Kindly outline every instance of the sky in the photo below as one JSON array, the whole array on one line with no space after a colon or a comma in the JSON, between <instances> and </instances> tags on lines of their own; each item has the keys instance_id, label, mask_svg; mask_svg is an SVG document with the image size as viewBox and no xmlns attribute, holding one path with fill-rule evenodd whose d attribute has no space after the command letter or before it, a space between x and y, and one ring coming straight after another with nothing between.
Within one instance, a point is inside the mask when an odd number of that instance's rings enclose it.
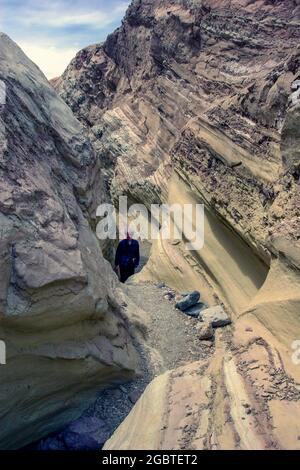
<instances>
[{"instance_id":1,"label":"sky","mask_svg":"<svg viewBox=\"0 0 300 470\"><path fill-rule=\"evenodd\" d=\"M0 0L0 31L9 35L40 68L49 79L61 75L71 60L79 50L88 45L104 41L107 36L119 26L129 4L131 0Z\"/></svg>"}]
</instances>

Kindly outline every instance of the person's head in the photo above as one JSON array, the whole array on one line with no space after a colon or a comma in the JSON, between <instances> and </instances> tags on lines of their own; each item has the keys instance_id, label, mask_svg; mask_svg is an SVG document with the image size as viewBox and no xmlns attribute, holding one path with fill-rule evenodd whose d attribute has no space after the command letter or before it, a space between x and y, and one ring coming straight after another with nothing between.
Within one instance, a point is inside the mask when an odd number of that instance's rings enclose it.
<instances>
[{"instance_id":1,"label":"person's head","mask_svg":"<svg viewBox=\"0 0 300 470\"><path fill-rule=\"evenodd\" d=\"M130 232L128 230L127 232L127 237L126 235L127 240L132 240L132 236Z\"/></svg>"}]
</instances>

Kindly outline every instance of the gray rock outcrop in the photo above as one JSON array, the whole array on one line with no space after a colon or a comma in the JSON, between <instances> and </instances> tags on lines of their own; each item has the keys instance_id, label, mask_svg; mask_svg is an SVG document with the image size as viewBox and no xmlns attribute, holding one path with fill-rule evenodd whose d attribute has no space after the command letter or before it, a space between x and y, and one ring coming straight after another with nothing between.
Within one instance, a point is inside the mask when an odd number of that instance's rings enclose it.
<instances>
[{"instance_id":1,"label":"gray rock outcrop","mask_svg":"<svg viewBox=\"0 0 300 470\"><path fill-rule=\"evenodd\" d=\"M101 249L92 229L95 225L95 211L98 204L106 199L102 178L98 162L83 128L70 109L58 96L41 72L6 35L0 34L0 82L4 91L0 112L0 339L6 343L7 358L6 365L1 365L0 400L0 448L7 449L24 446L62 427L79 416L94 397L97 391L108 384L126 379L133 375L136 367L136 355L130 336L120 315L114 291L116 279L108 262L103 259Z\"/></svg>"}]
</instances>

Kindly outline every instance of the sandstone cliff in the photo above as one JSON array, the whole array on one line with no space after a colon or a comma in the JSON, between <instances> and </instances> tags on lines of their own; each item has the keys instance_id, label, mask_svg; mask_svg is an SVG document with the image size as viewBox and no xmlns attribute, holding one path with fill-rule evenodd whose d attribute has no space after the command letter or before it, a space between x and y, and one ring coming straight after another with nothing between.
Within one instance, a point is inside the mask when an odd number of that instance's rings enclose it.
<instances>
[{"instance_id":1,"label":"sandstone cliff","mask_svg":"<svg viewBox=\"0 0 300 470\"><path fill-rule=\"evenodd\" d=\"M189 445L200 448L294 448L299 446L299 367L292 359L294 341L300 338L299 308L300 304L299 207L300 199L299 186L300 6L298 1L204 0L133 0L121 27L101 45L91 46L80 52L54 86L88 129L96 152L105 169L113 198L121 193L129 195L132 200L149 204L163 200L171 202L204 202L206 206L205 247L198 252L186 253L182 247L163 240L154 243L150 259L139 279L160 279L180 289L197 288L206 296L211 289L235 319L232 338L221 338L213 361L200 365L200 379L197 366L187 366L187 390L195 379L195 408L187 423L183 414L187 398L184 394L175 401L171 399L173 378L185 376L185 371L173 372L152 385L140 403L108 444L107 448L133 448L140 445L149 448L185 448ZM166 398L161 400L168 438L162 438L160 420L139 436L132 426L147 422L144 415L158 393L157 386ZM172 430L184 429L185 423L192 428L187 441L183 435L172 434Z\"/></svg>"},{"instance_id":2,"label":"sandstone cliff","mask_svg":"<svg viewBox=\"0 0 300 470\"><path fill-rule=\"evenodd\" d=\"M0 365L0 448L5 449L21 447L60 428L81 414L101 387L132 377L136 368L136 353L124 322L120 315L115 292L116 277L102 255L98 242L91 228L95 223L95 211L97 204L107 198L98 161L82 126L66 105L56 94L41 72L6 35L0 34L0 70L1 90L6 89L6 95L1 93L0 129L0 339L6 343L6 365Z\"/></svg>"}]
</instances>

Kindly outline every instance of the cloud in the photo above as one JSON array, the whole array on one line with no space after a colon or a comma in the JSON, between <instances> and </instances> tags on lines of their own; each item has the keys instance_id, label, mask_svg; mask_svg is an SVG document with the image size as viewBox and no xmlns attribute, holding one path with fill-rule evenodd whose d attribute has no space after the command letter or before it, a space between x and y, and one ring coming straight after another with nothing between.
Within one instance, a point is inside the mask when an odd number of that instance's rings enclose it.
<instances>
[{"instance_id":1,"label":"cloud","mask_svg":"<svg viewBox=\"0 0 300 470\"><path fill-rule=\"evenodd\" d=\"M0 0L0 29L7 34L20 45L26 54L38 65L48 78L52 78L61 75L71 60L80 49L91 44L102 42L120 23L131 0L51 0Z\"/></svg>"},{"instance_id":2,"label":"cloud","mask_svg":"<svg viewBox=\"0 0 300 470\"><path fill-rule=\"evenodd\" d=\"M26 26L38 26L42 25L47 28L64 28L72 26L85 26L98 29L101 29L113 23L121 17L125 12L128 6L128 2L123 1L117 3L109 9L104 9L94 7L82 8L70 8L68 4L63 2L50 2L46 5L28 9L27 14L19 18L20 23Z\"/></svg>"},{"instance_id":3,"label":"cloud","mask_svg":"<svg viewBox=\"0 0 300 470\"><path fill-rule=\"evenodd\" d=\"M61 75L64 71L66 67L77 53L79 49L73 48L67 48L59 47L52 45L38 45L27 42L19 42L20 46L27 56L41 69L48 79L54 78Z\"/></svg>"}]
</instances>

